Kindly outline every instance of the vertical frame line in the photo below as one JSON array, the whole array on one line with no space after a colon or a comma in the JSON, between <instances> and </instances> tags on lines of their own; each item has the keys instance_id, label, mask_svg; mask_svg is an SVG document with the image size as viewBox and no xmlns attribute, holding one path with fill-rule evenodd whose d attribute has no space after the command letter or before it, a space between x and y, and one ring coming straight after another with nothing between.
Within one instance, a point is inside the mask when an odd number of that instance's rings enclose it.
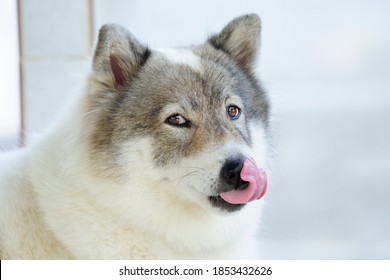
<instances>
[{"instance_id":1,"label":"vertical frame line","mask_svg":"<svg viewBox=\"0 0 390 280\"><path fill-rule=\"evenodd\" d=\"M20 121L19 146L22 147L26 145L26 136L25 132L26 126L25 128L26 123L25 116L25 108L24 95L25 91L24 84L24 75L23 42L22 30L23 30L22 23L23 25L22 16L22 0L17 0L17 9L18 27L19 61L19 73L20 95Z\"/></svg>"},{"instance_id":2,"label":"vertical frame line","mask_svg":"<svg viewBox=\"0 0 390 280\"><path fill-rule=\"evenodd\" d=\"M88 17L87 15L88 21L87 25L88 27L88 46L89 48L88 53L91 54L93 46L94 40L94 0L86 0L87 2L87 9Z\"/></svg>"}]
</instances>

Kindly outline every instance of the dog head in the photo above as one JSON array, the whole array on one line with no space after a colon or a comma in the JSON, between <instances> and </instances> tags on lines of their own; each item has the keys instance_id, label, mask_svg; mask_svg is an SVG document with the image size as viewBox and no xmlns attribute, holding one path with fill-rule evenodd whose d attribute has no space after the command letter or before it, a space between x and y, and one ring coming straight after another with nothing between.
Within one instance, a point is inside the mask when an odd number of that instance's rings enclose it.
<instances>
[{"instance_id":1,"label":"dog head","mask_svg":"<svg viewBox=\"0 0 390 280\"><path fill-rule=\"evenodd\" d=\"M186 203L224 212L238 211L255 196L263 195L264 187L259 191L259 184L265 184L264 173L257 170L257 166L264 167L266 158L266 135L269 113L269 102L254 74L255 62L259 46L260 20L257 15L246 15L233 20L219 33L209 38L204 44L187 48L151 50L142 44L125 29L116 25L106 25L101 28L93 61L93 69L90 81L86 106L87 131L91 163L100 175L120 180L137 192L137 188L161 190ZM256 177L252 183L250 179L245 179L245 172ZM240 198L244 193L252 198ZM248 191L253 183L256 190Z\"/></svg>"}]
</instances>

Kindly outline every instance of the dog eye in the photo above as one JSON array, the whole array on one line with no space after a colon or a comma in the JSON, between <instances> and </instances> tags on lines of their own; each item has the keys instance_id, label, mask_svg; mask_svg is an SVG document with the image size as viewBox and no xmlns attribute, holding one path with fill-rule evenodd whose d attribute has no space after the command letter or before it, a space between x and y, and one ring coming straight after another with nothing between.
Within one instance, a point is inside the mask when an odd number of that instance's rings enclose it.
<instances>
[{"instance_id":1,"label":"dog eye","mask_svg":"<svg viewBox=\"0 0 390 280\"><path fill-rule=\"evenodd\" d=\"M241 110L238 106L234 105L231 105L227 107L227 114L229 118L233 120L237 120L240 116L241 112Z\"/></svg>"},{"instance_id":2,"label":"dog eye","mask_svg":"<svg viewBox=\"0 0 390 280\"><path fill-rule=\"evenodd\" d=\"M170 125L180 127L188 127L190 126L190 122L181 115L179 114L173 114L167 118L165 122Z\"/></svg>"}]
</instances>

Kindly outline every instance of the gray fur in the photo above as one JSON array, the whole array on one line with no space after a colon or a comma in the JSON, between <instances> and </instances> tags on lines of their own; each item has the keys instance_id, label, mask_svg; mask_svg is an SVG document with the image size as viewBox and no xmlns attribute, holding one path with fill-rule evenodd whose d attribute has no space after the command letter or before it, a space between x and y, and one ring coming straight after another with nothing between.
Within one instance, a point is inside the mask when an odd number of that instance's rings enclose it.
<instances>
[{"instance_id":1,"label":"gray fur","mask_svg":"<svg viewBox=\"0 0 390 280\"><path fill-rule=\"evenodd\" d=\"M128 82L138 69L146 60L149 54L148 48L144 46L136 40L128 30L116 24L107 24L102 26L99 32L98 42L97 44L93 61L93 68L95 77L104 83L108 82L108 86L118 86L118 81L116 81L115 72L112 66L114 65L119 69L115 69L122 72L121 74L125 80L122 82Z\"/></svg>"},{"instance_id":2,"label":"gray fur","mask_svg":"<svg viewBox=\"0 0 390 280\"><path fill-rule=\"evenodd\" d=\"M235 59L240 65L248 70L252 70L254 66L259 48L261 24L260 18L255 14L249 14L237 18L230 22L220 33L213 36L209 39L210 43L216 48L225 52Z\"/></svg>"}]
</instances>

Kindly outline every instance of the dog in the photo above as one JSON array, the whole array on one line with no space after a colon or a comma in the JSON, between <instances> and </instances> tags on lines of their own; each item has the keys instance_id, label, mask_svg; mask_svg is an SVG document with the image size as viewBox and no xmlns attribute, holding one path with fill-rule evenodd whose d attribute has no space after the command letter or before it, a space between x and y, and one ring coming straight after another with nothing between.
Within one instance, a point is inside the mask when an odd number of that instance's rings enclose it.
<instances>
[{"instance_id":1,"label":"dog","mask_svg":"<svg viewBox=\"0 0 390 280\"><path fill-rule=\"evenodd\" d=\"M269 161L269 133L270 101L255 74L256 60L259 52L261 21L255 13L235 18L218 33L209 37L203 44L184 48L152 50L140 42L126 29L114 24L107 24L100 29L90 70L83 90L59 118L46 130L20 150L2 153L0 164L0 259L252 259L259 258L258 231L263 200L259 200L266 192Z\"/></svg>"}]
</instances>

